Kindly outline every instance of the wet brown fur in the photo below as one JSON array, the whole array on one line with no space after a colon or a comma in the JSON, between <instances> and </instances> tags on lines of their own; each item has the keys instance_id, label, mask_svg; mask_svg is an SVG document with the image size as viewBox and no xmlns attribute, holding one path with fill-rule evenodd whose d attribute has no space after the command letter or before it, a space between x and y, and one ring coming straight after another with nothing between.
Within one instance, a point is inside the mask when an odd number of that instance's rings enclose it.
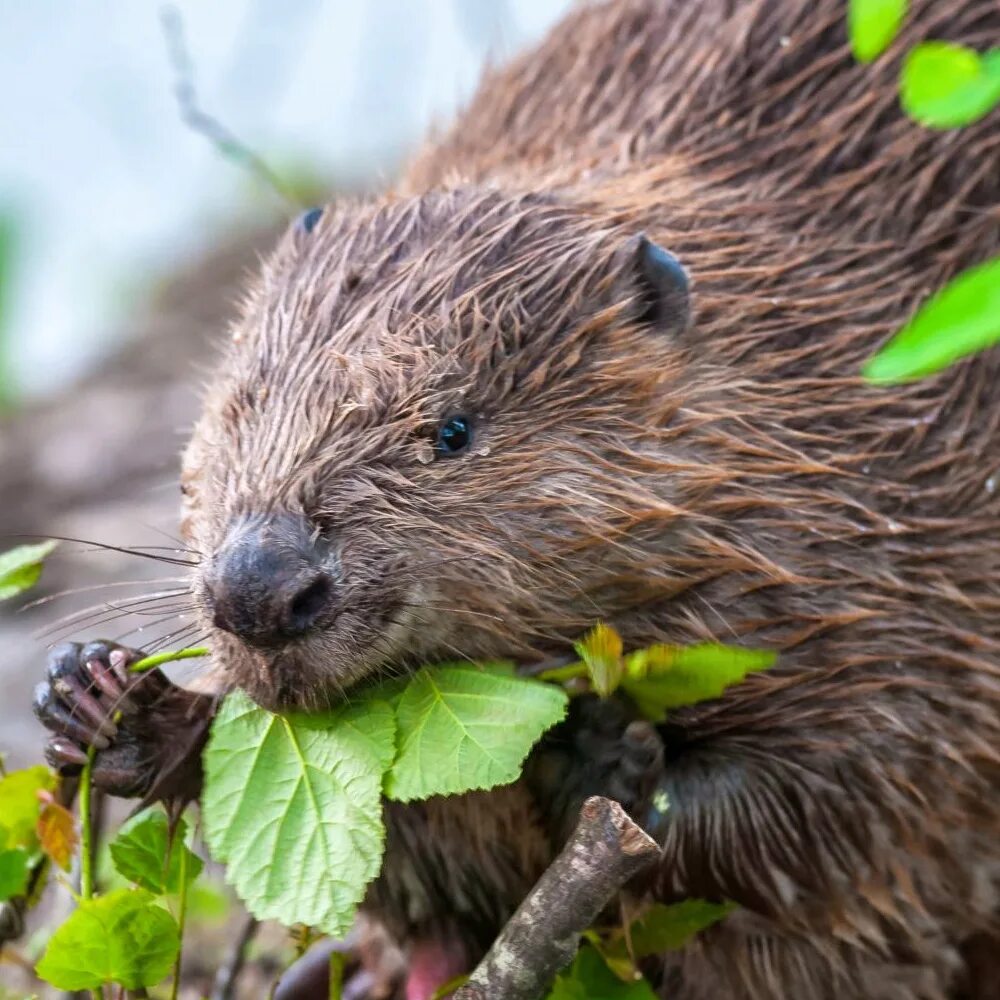
<instances>
[{"instance_id":1,"label":"wet brown fur","mask_svg":"<svg viewBox=\"0 0 1000 1000\"><path fill-rule=\"evenodd\" d=\"M576 9L539 48L489 76L456 127L417 160L397 194L328 209L314 233L290 232L254 286L186 457L187 536L208 555L241 517L284 508L305 511L338 545L345 581L342 615L318 638L265 658L219 633L216 659L229 677L265 702L317 704L365 676L429 659L513 655L526 659L560 651L598 618L612 621L631 645L713 639L779 648L779 667L671 720L665 781L672 803L655 895L734 898L746 908L663 965L669 997L930 998L991 995L981 972L970 982L962 945L997 935L1000 805L1000 357L993 351L912 386L873 389L858 378L859 367L937 286L1000 247L1000 131L996 115L962 130L935 134L903 118L894 91L901 52L923 37L955 38L984 49L1000 40L997 0L916 4L901 41L872 67L855 65L846 47L842 0L627 0ZM521 865L492 863L517 831L537 828L536 805L517 791L452 801L439 822L442 856L422 867L417 815L395 809L380 905L418 911L422 872L449 857L481 877L454 910L499 921L545 862L535 833ZM636 324L627 272L627 242L640 230L678 255L694 278L694 324L672 336ZM444 415L474 414L479 432L471 455L434 462L428 435ZM401 924L447 923L448 913L408 913Z\"/></svg>"}]
</instances>

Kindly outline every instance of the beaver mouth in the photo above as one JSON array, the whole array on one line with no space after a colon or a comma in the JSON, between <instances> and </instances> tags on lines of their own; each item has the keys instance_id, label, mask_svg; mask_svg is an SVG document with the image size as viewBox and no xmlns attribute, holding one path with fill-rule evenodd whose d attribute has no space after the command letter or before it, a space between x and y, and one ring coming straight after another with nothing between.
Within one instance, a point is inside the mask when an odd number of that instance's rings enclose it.
<instances>
[{"instance_id":1,"label":"beaver mouth","mask_svg":"<svg viewBox=\"0 0 1000 1000\"><path fill-rule=\"evenodd\" d=\"M218 633L219 659L232 683L243 690L262 707L274 712L302 710L313 711L329 709L345 701L350 691L359 684L383 675L396 675L404 669L408 642L418 624L407 611L405 600L395 599L380 602L378 610L367 610L362 614L345 610L307 634L280 642L251 644L223 631Z\"/></svg>"}]
</instances>

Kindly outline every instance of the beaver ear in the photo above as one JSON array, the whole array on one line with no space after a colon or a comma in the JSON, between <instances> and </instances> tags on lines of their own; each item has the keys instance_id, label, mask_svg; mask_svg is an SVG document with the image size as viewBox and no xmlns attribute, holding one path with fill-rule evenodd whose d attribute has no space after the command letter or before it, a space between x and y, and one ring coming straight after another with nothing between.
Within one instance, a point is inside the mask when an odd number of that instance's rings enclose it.
<instances>
[{"instance_id":1,"label":"beaver ear","mask_svg":"<svg viewBox=\"0 0 1000 1000\"><path fill-rule=\"evenodd\" d=\"M629 241L626 250L631 290L635 298L638 320L670 335L679 335L688 328L690 316L690 293L687 272L675 256L641 234Z\"/></svg>"}]
</instances>

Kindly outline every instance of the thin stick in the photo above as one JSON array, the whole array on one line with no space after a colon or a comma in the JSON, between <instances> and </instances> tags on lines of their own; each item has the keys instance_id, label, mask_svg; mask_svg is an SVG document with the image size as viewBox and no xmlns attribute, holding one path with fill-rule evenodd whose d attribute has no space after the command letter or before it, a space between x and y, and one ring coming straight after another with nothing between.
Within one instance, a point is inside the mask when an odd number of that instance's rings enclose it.
<instances>
[{"instance_id":1,"label":"thin stick","mask_svg":"<svg viewBox=\"0 0 1000 1000\"><path fill-rule=\"evenodd\" d=\"M566 681L587 676L588 670L586 664L578 661L573 663L545 670L534 675L538 680L556 683L562 683Z\"/></svg>"},{"instance_id":2,"label":"thin stick","mask_svg":"<svg viewBox=\"0 0 1000 1000\"><path fill-rule=\"evenodd\" d=\"M255 935L259 926L259 921L252 916L248 916L239 935L233 944L227 960L218 970L214 980L211 1000L232 1000L234 993L236 982L245 962L247 948Z\"/></svg>"},{"instance_id":3,"label":"thin stick","mask_svg":"<svg viewBox=\"0 0 1000 1000\"><path fill-rule=\"evenodd\" d=\"M243 167L267 185L293 210L300 207L294 195L263 159L239 139L216 118L204 111L199 104L195 86L192 61L186 42L182 17L178 8L172 4L161 8L161 21L171 66L175 76L175 94L182 119L194 132L207 138L221 155Z\"/></svg>"},{"instance_id":4,"label":"thin stick","mask_svg":"<svg viewBox=\"0 0 1000 1000\"><path fill-rule=\"evenodd\" d=\"M591 797L584 803L577 828L562 852L547 869L500 934L467 983L454 994L454 1000L534 1000L544 996L556 974L574 959L581 933L588 928L626 882L660 855L656 843L628 817L621 805L603 797Z\"/></svg>"}]
</instances>

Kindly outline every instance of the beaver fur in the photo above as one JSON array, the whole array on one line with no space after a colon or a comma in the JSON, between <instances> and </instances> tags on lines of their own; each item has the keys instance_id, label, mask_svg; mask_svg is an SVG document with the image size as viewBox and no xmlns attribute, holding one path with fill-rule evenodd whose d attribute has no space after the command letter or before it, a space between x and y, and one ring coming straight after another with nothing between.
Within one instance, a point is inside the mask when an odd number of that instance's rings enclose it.
<instances>
[{"instance_id":1,"label":"beaver fur","mask_svg":"<svg viewBox=\"0 0 1000 1000\"><path fill-rule=\"evenodd\" d=\"M491 73L453 129L419 156L395 194L327 208L314 227L293 227L255 280L184 460L185 534L206 564L245 519L300 512L338 553L343 578L334 621L281 651L257 652L222 630L210 639L219 670L265 704L319 706L361 679L431 660L512 656L526 662L559 653L598 619L612 622L630 646L713 640L779 649L779 664L711 702L677 711L662 729L667 814L629 803L664 843L662 864L639 890L664 901L691 896L736 900L743 908L650 972L672 998L986 998L998 980L981 965L1000 941L1000 355L991 351L914 385L874 388L858 378L861 365L938 286L1000 248L1000 135L996 114L956 132L927 131L901 114L895 93L901 53L924 37L955 39L984 49L1000 38L997 0L914 3L900 41L871 67L851 59L842 0L621 0L576 8L536 50ZM580 798L610 774L626 719L608 702L603 724L569 722L536 753L527 778L505 791L390 808L387 864L368 905L406 938L460 937L474 959L545 865ZM680 257L693 281L691 326L644 322L632 263L639 233ZM443 418L469 414L477 435L467 455L437 461L429 437ZM212 601L200 576L193 588L208 610Z\"/></svg>"}]
</instances>

